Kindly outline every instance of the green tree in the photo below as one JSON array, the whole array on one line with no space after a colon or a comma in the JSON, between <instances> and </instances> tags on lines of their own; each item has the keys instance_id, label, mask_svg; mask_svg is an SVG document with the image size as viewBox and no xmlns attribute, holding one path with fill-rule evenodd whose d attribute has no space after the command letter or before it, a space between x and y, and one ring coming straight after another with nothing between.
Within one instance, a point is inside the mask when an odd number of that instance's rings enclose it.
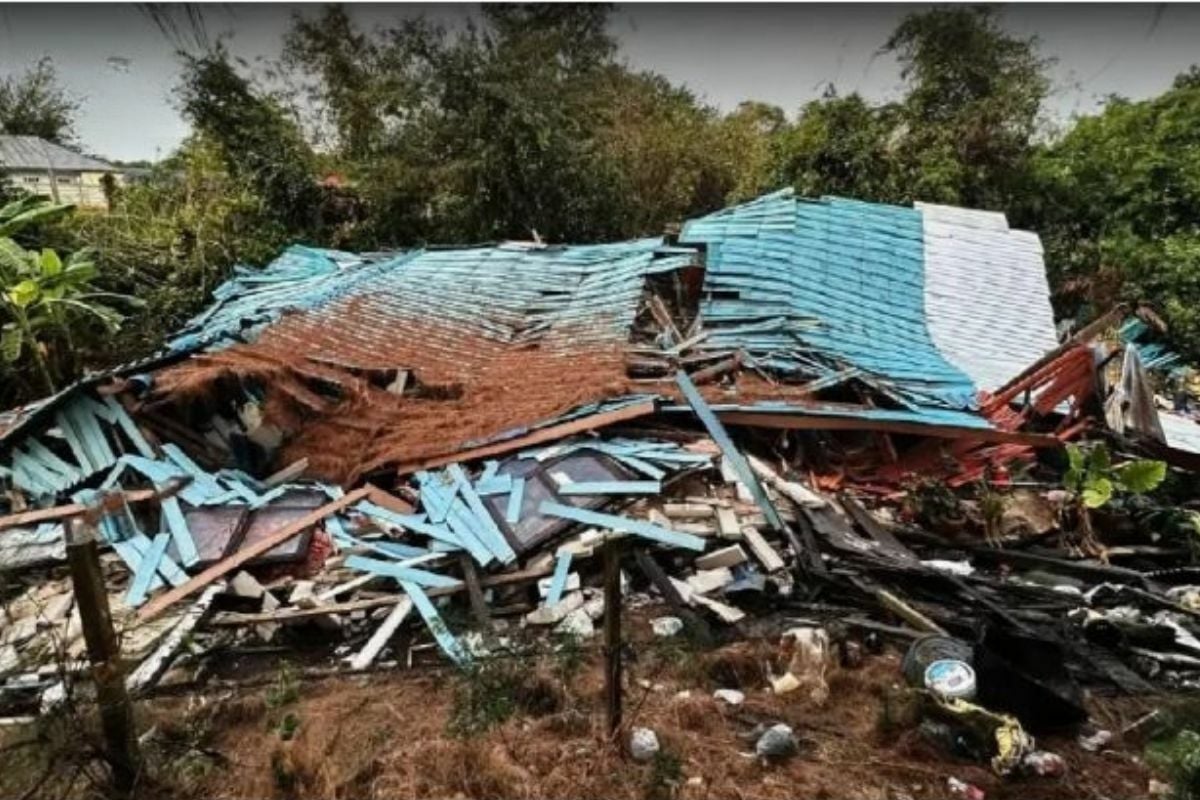
<instances>
[{"instance_id":1,"label":"green tree","mask_svg":"<svg viewBox=\"0 0 1200 800\"><path fill-rule=\"evenodd\" d=\"M724 203L738 203L754 198L784 183L779 164L782 142L789 129L784 111L777 106L755 101L743 101L737 108L720 119L716 124L717 152L720 167L727 177L728 184L725 188Z\"/></svg>"},{"instance_id":2,"label":"green tree","mask_svg":"<svg viewBox=\"0 0 1200 800\"><path fill-rule=\"evenodd\" d=\"M548 240L585 240L661 232L664 225L685 215L719 206L739 178L725 141L736 140L749 151L752 125L731 123L725 136L719 128L720 116L658 75L634 73L617 62L615 41L607 34L608 7L601 5L485 6L480 20L454 36L419 20L367 35L356 29L343 11L329 8L311 22L299 17L288 37L284 63L301 74L306 95L319 108L318 129L330 129L335 152L369 207L360 239L374 246L427 240L446 242L530 237L534 231Z\"/></svg>"},{"instance_id":3,"label":"green tree","mask_svg":"<svg viewBox=\"0 0 1200 800\"><path fill-rule=\"evenodd\" d=\"M901 202L906 194L899 183L899 169L888 142L898 125L899 111L895 106L871 106L857 93L841 98L831 91L826 97L809 103L802 109L798 122L782 135L780 171L797 191L805 196L838 195L884 202Z\"/></svg>"},{"instance_id":4,"label":"green tree","mask_svg":"<svg viewBox=\"0 0 1200 800\"><path fill-rule=\"evenodd\" d=\"M1050 85L1044 73L1049 63L1038 54L1038 40L1016 38L1002 31L994 8L981 6L937 9L907 16L890 37L883 50L897 56L908 90L900 105L902 125L896 147L906 191L914 198L980 208L1005 209L1016 192L1025 188L1040 107Z\"/></svg>"},{"instance_id":5,"label":"green tree","mask_svg":"<svg viewBox=\"0 0 1200 800\"><path fill-rule=\"evenodd\" d=\"M112 299L127 300L95 289L92 284L98 273L87 251L74 253L64 261L54 249L26 250L11 237L24 229L70 211L70 206L53 205L37 198L16 201L0 209L0 355L10 367L25 359L33 364L44 390L51 393L57 390L63 376L75 376L79 367L76 334L99 324L111 333L119 328L122 315L105 302Z\"/></svg>"},{"instance_id":6,"label":"green tree","mask_svg":"<svg viewBox=\"0 0 1200 800\"><path fill-rule=\"evenodd\" d=\"M75 141L74 121L81 104L71 97L61 85L52 60L47 55L22 74L0 77L0 132L5 134L37 136L57 144L70 145Z\"/></svg>"},{"instance_id":7,"label":"green tree","mask_svg":"<svg viewBox=\"0 0 1200 800\"><path fill-rule=\"evenodd\" d=\"M995 11L985 6L931 10L907 15L881 49L895 56L900 63L906 91L898 102L872 105L856 94L841 97L832 87L825 97L805 105L794 128L784 138L780 159L781 174L805 194L839 194L874 201L904 203L921 200L1005 211L1028 186L1040 105L1048 89L1047 61L1038 55L1037 40L1012 37L1001 29Z\"/></svg>"},{"instance_id":8,"label":"green tree","mask_svg":"<svg viewBox=\"0 0 1200 800\"><path fill-rule=\"evenodd\" d=\"M155 166L145 180L122 188L107 214L72 215L42 237L50 244L66 251L90 247L100 270L99 285L110 291L137 296L146 302L129 317L117 336L106 340L114 359L147 355L160 345L164 337L204 306L213 290L238 263L263 264L274 256L294 238L288 228L265 211L253 180L228 173L223 147L203 136L191 136L174 155Z\"/></svg>"},{"instance_id":9,"label":"green tree","mask_svg":"<svg viewBox=\"0 0 1200 800\"><path fill-rule=\"evenodd\" d=\"M218 148L228 174L253 186L262 203L261 208L263 216L281 224L295 235L312 232L320 221L322 194L316 179L316 164L313 154L295 122L275 99L259 91L237 70L221 45L200 56L180 55L184 62L184 75L179 94L183 114L197 133Z\"/></svg>"},{"instance_id":10,"label":"green tree","mask_svg":"<svg viewBox=\"0 0 1200 800\"><path fill-rule=\"evenodd\" d=\"M1037 187L1022 210L1020 221L1037 229L1044 237L1051 280L1057 291L1056 302L1061 314L1098 314L1118 300L1146 301L1163 316L1176 343L1194 356L1200 355L1200 72L1194 68L1178 78L1172 88L1156 98L1138 102L1112 97L1099 115L1078 119L1068 133L1038 154L1036 165Z\"/></svg>"}]
</instances>

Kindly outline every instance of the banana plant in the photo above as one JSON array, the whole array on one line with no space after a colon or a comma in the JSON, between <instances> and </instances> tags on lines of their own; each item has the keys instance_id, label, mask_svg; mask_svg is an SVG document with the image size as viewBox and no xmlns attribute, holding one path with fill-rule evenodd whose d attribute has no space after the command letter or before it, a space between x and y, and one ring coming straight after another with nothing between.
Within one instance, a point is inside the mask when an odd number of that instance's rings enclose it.
<instances>
[{"instance_id":1,"label":"banana plant","mask_svg":"<svg viewBox=\"0 0 1200 800\"><path fill-rule=\"evenodd\" d=\"M0 237L0 354L7 363L17 363L26 353L30 354L47 391L57 392L56 372L50 355L56 342L65 344L66 356L73 360L75 351L74 333L82 326L98 322L109 334L117 331L124 316L107 301L134 302L134 298L95 290L91 284L97 275L97 268L86 251L75 252L64 262L54 250L46 248L38 252L24 249L10 238Z\"/></svg>"},{"instance_id":2,"label":"banana plant","mask_svg":"<svg viewBox=\"0 0 1200 800\"><path fill-rule=\"evenodd\" d=\"M68 204L57 204L45 198L29 196L15 200L0 207L0 237L12 237L25 228L35 224L52 221L65 215L73 210L75 206Z\"/></svg>"},{"instance_id":3,"label":"banana plant","mask_svg":"<svg viewBox=\"0 0 1200 800\"><path fill-rule=\"evenodd\" d=\"M1070 495L1077 513L1082 544L1088 551L1103 554L1103 548L1096 539L1092 524L1091 511L1106 506L1119 494L1140 495L1153 491L1166 478L1166 463L1155 460L1134 460L1114 465L1106 445L1102 441L1087 446L1067 445L1068 468L1063 478L1063 485Z\"/></svg>"},{"instance_id":4,"label":"banana plant","mask_svg":"<svg viewBox=\"0 0 1200 800\"><path fill-rule=\"evenodd\" d=\"M1133 494L1144 494L1154 490L1166 477L1166 463L1154 460L1135 460L1113 465L1108 449L1101 441L1090 446L1068 445L1068 469L1064 476L1064 487L1078 497L1086 507L1094 509L1107 505L1118 492Z\"/></svg>"}]
</instances>

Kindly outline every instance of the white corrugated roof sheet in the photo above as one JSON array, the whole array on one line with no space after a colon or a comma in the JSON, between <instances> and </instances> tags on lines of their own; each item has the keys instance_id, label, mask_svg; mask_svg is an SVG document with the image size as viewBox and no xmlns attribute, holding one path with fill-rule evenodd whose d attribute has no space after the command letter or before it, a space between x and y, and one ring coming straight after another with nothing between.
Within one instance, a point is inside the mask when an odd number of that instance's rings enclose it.
<instances>
[{"instance_id":1,"label":"white corrugated roof sheet","mask_svg":"<svg viewBox=\"0 0 1200 800\"><path fill-rule=\"evenodd\" d=\"M950 362L968 375L978 388L989 391L998 388L1058 344L1040 240L1031 232L1010 229L1004 214L923 203L914 204L922 212L925 253L924 295L927 324L934 344Z\"/></svg>"},{"instance_id":2,"label":"white corrugated roof sheet","mask_svg":"<svg viewBox=\"0 0 1200 800\"><path fill-rule=\"evenodd\" d=\"M116 170L114 166L104 161L86 156L38 137L34 136L0 135L0 168L17 169L106 172Z\"/></svg>"},{"instance_id":3,"label":"white corrugated roof sheet","mask_svg":"<svg viewBox=\"0 0 1200 800\"><path fill-rule=\"evenodd\" d=\"M1166 411L1159 411L1158 417L1166 438L1167 445L1172 448L1189 452L1200 454L1200 425L1196 420Z\"/></svg>"}]
</instances>

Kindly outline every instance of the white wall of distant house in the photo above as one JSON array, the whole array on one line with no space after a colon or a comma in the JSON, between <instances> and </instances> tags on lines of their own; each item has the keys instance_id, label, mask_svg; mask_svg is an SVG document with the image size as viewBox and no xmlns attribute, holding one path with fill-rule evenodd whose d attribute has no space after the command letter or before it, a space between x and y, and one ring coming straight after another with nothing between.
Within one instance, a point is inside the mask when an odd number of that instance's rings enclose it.
<instances>
[{"instance_id":1,"label":"white wall of distant house","mask_svg":"<svg viewBox=\"0 0 1200 800\"><path fill-rule=\"evenodd\" d=\"M36 195L50 197L58 202L74 204L84 208L107 208L107 201L103 187L103 175L112 174L118 185L124 185L124 176L117 172L108 173L100 172L56 171L52 177L49 172L44 171L13 169L5 172L14 186Z\"/></svg>"}]
</instances>

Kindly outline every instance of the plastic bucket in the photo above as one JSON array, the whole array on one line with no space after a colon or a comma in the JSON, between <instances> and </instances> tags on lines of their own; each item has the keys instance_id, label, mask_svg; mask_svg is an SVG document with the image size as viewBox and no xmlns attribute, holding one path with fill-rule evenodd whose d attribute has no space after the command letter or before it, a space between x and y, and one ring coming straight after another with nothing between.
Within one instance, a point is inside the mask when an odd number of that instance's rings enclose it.
<instances>
[{"instance_id":1,"label":"plastic bucket","mask_svg":"<svg viewBox=\"0 0 1200 800\"><path fill-rule=\"evenodd\" d=\"M925 669L924 682L927 689L944 698L969 700L976 695L976 676L973 668L964 661L952 659L943 659L932 663Z\"/></svg>"}]
</instances>

